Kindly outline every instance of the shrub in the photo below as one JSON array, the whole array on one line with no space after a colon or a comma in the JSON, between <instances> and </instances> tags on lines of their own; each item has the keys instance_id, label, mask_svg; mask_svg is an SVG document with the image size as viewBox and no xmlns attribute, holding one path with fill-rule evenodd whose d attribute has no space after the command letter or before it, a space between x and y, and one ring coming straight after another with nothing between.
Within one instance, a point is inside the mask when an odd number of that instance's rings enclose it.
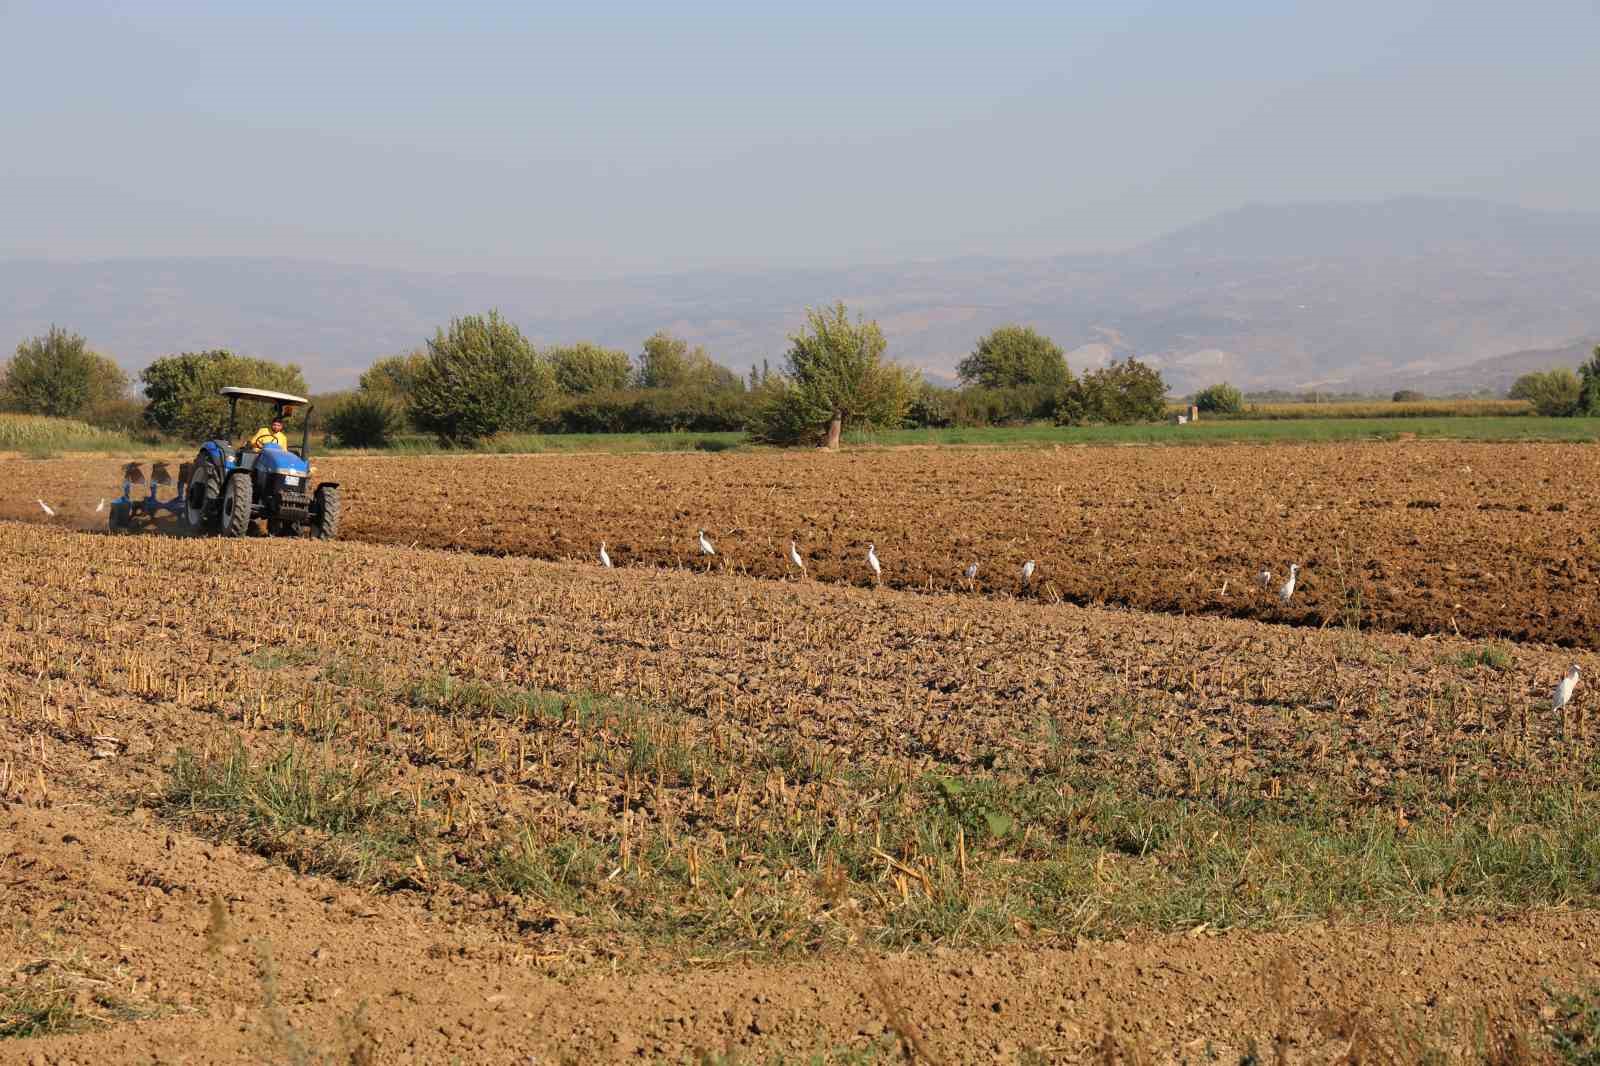
<instances>
[{"instance_id":1,"label":"shrub","mask_svg":"<svg viewBox=\"0 0 1600 1066\"><path fill-rule=\"evenodd\" d=\"M404 421L400 408L391 398L380 392L358 391L335 402L326 420L327 435L331 443L350 448L386 448L403 427Z\"/></svg>"},{"instance_id":2,"label":"shrub","mask_svg":"<svg viewBox=\"0 0 1600 1066\"><path fill-rule=\"evenodd\" d=\"M1230 384L1224 382L1207 387L1195 394L1193 403L1202 412L1217 414L1239 414L1243 411L1244 400L1242 392Z\"/></svg>"},{"instance_id":3,"label":"shrub","mask_svg":"<svg viewBox=\"0 0 1600 1066\"><path fill-rule=\"evenodd\" d=\"M1514 383L1508 396L1513 399L1522 399L1531 403L1538 414L1546 416L1570 416L1576 413L1580 404L1582 388L1578 375L1568 368L1558 368L1552 370L1525 374Z\"/></svg>"},{"instance_id":4,"label":"shrub","mask_svg":"<svg viewBox=\"0 0 1600 1066\"><path fill-rule=\"evenodd\" d=\"M104 401L90 406L83 412L83 420L98 428L133 436L152 436L151 428L144 420L144 404L141 400L124 397Z\"/></svg>"},{"instance_id":5,"label":"shrub","mask_svg":"<svg viewBox=\"0 0 1600 1066\"><path fill-rule=\"evenodd\" d=\"M556 385L550 363L536 353L517 327L492 310L487 316L470 316L453 320L448 330L440 329L428 344L428 361L419 368L413 387L410 415L415 425L447 444L470 444L500 432L533 430L555 397Z\"/></svg>"},{"instance_id":6,"label":"shrub","mask_svg":"<svg viewBox=\"0 0 1600 1066\"><path fill-rule=\"evenodd\" d=\"M743 430L749 421L754 409L752 394L740 389L703 390L694 388L670 389L627 389L583 394L563 399L546 424L552 432L598 433L617 432L718 432Z\"/></svg>"},{"instance_id":7,"label":"shrub","mask_svg":"<svg viewBox=\"0 0 1600 1066\"><path fill-rule=\"evenodd\" d=\"M1600 416L1600 345L1596 345L1590 359L1579 367L1580 391L1575 413L1587 416Z\"/></svg>"},{"instance_id":8,"label":"shrub","mask_svg":"<svg viewBox=\"0 0 1600 1066\"><path fill-rule=\"evenodd\" d=\"M960 393L956 390L940 387L924 381L907 409L906 424L918 428L944 428L955 424L955 411Z\"/></svg>"},{"instance_id":9,"label":"shrub","mask_svg":"<svg viewBox=\"0 0 1600 1066\"><path fill-rule=\"evenodd\" d=\"M1426 400L1425 394L1416 390L1403 390L1394 391L1392 398L1392 402L1397 403L1411 403L1422 402Z\"/></svg>"},{"instance_id":10,"label":"shrub","mask_svg":"<svg viewBox=\"0 0 1600 1066\"><path fill-rule=\"evenodd\" d=\"M1068 385L1057 404L1055 415L1058 424L1075 425L1095 423L1124 424L1162 420L1165 415L1165 385L1159 373L1152 368L1130 357L1123 362L1092 371Z\"/></svg>"}]
</instances>

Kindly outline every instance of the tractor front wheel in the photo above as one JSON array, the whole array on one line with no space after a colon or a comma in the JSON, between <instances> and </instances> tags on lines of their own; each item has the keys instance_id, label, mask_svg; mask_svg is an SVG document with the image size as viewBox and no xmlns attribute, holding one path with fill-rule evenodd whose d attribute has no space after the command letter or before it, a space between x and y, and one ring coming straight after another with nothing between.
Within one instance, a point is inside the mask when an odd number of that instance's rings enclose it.
<instances>
[{"instance_id":1,"label":"tractor front wheel","mask_svg":"<svg viewBox=\"0 0 1600 1066\"><path fill-rule=\"evenodd\" d=\"M221 531L224 536L237 537L246 535L250 528L253 497L253 489L248 474L239 474L228 479L222 499Z\"/></svg>"},{"instance_id":2,"label":"tractor front wheel","mask_svg":"<svg viewBox=\"0 0 1600 1066\"><path fill-rule=\"evenodd\" d=\"M320 485L315 492L312 511L314 536L318 539L328 540L337 538L341 516L341 503L338 485Z\"/></svg>"},{"instance_id":3,"label":"tractor front wheel","mask_svg":"<svg viewBox=\"0 0 1600 1066\"><path fill-rule=\"evenodd\" d=\"M109 527L111 531L123 531L131 528L131 509L128 504L120 503L114 503L111 507L109 517Z\"/></svg>"}]
</instances>

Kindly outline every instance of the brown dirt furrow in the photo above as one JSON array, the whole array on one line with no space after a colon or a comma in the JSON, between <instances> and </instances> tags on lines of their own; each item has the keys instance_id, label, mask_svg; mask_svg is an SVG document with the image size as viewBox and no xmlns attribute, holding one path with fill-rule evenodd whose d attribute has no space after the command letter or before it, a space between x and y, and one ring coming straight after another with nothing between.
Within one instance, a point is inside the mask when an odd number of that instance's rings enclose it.
<instances>
[{"instance_id":1,"label":"brown dirt furrow","mask_svg":"<svg viewBox=\"0 0 1600 1066\"><path fill-rule=\"evenodd\" d=\"M1359 621L1364 627L1597 647L1600 613L1595 577L1600 468L1585 445L1407 442L1193 448L932 449L879 452L333 458L319 461L320 475L345 483L350 539L589 561L604 538L618 566L700 567L694 532L705 527L719 546L719 566L759 577L788 577L787 541L797 539L816 579L868 585L865 545L875 541L889 586L1017 596L1021 563L1035 558L1039 577L1027 596L1182 613L1249 617L1312 626ZM117 463L103 459L17 460L0 461L0 516L88 528L103 524L93 506L115 483ZM1280 581L1291 561L1302 564L1301 583L1289 608L1253 579L1265 567ZM62 515L47 520L32 497L44 496ZM970 589L960 574L974 560L981 569Z\"/></svg>"}]
</instances>

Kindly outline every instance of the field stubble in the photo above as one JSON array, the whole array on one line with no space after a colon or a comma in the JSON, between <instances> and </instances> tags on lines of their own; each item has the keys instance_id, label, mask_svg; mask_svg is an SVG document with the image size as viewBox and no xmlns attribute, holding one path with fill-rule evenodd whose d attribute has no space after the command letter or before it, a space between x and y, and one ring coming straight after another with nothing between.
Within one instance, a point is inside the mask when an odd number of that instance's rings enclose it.
<instances>
[{"instance_id":1,"label":"field stubble","mask_svg":"<svg viewBox=\"0 0 1600 1066\"><path fill-rule=\"evenodd\" d=\"M422 906L412 920L439 922L568 981L600 964L630 973L734 959L796 961L900 949L1069 951L1084 938L1305 928L1307 922L1462 921L1535 912L1554 916L1559 934L1505 927L1515 964L1465 991L1517 996L1519 1014L1536 1009L1531 973L1567 984L1594 975L1575 956L1551 957L1548 938L1585 937L1600 880L1596 728L1587 697L1558 717L1547 699L1571 654L1477 641L1088 610L1018 597L1003 587L919 595L683 572L611 572L518 559L352 545L99 536L0 524L8 582L0 608L0 802L35 811L105 804L151 829L232 845L303 877ZM592 466L588 482L491 490L496 478L542 467L494 459L337 461L375 523L381 497L420 538L503 550L505 527L444 529L447 504L469 491L501 509L563 516L546 547L561 556L570 527L593 535L628 516L643 529L675 499L720 499L716 522L676 505L672 529L708 526L737 563L788 542L749 517L759 472L770 502L832 468L839 499L806 542L821 577L846 580L858 522L876 537L893 583L928 589L911 537L967 537L940 508L971 508L989 528L1040 523L1040 478L1061 477L1067 458L1048 454L1009 510L982 489L937 491L934 475L971 478L983 455L917 463L881 455L900 476L900 522L874 498L880 474L838 457L762 457L759 466L703 467L695 456L660 460L661 501L621 495L620 470L638 482L637 458ZM21 923L93 929L41 880ZM1080 1019L1028 1042L1085 1054L1108 1019ZM616 539L613 551L632 562L689 562L677 544ZM193 1009L146 984L111 1001L139 1014ZM948 1048L988 1025L955 1010L932 1024ZM206 897L138 862L128 864L132 883ZM1193 1014L1164 1022L1158 1041L1218 1030ZM1142 506L1155 530L1119 526L1140 559L1167 509ZM430 486L399 503L384 486L422 468ZM1064 565L1029 539L1004 548L1056 572ZM327 940L346 954L365 936L357 923ZM669 1055L689 1048L687 1031L646 1043ZM734 1022L737 1046L769 1046ZM113 942L93 966L124 966ZM1487 941L1464 933L1463 959ZM1308 1006L1293 1028L1312 1033Z\"/></svg>"},{"instance_id":2,"label":"field stubble","mask_svg":"<svg viewBox=\"0 0 1600 1066\"><path fill-rule=\"evenodd\" d=\"M359 540L557 559L594 560L602 538L618 566L703 567L693 536L705 527L719 548L715 567L764 578L792 577L786 547L795 538L816 580L868 585L866 544L876 543L889 587L1128 606L1148 610L1596 647L1600 625L1595 529L1600 521L1600 470L1588 445L1414 443L1216 447L1203 449L1071 448L1018 451L923 449L830 455L813 452L609 456L330 458L318 464L347 487L346 536ZM45 462L0 461L3 479L24 489L0 501L0 515L48 522L30 496L41 495L64 512L60 524L98 525L92 507L107 479L107 463L65 459ZM1253 579L1265 567L1280 581L1292 561L1303 566L1299 587L1288 608ZM1022 589L1019 568L1030 558L1039 564L1033 586ZM980 565L976 582L961 577L972 561Z\"/></svg>"}]
</instances>

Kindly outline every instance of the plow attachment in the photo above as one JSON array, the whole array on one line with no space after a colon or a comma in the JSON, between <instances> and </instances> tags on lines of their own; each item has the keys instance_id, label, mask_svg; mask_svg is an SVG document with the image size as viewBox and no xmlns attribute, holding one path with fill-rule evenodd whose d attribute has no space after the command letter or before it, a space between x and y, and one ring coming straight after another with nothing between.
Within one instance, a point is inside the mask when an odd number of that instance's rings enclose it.
<instances>
[{"instance_id":1,"label":"plow attachment","mask_svg":"<svg viewBox=\"0 0 1600 1066\"><path fill-rule=\"evenodd\" d=\"M174 493L170 499L164 501L159 498L159 488L175 483L167 463L153 462L148 479L140 463L130 462L123 467L122 494L110 503L109 528L114 531L134 529L136 522L153 520L163 514L182 515L185 508L185 496L192 465L186 462L180 466ZM143 495L136 494L133 487L148 484L148 491Z\"/></svg>"}]
</instances>

